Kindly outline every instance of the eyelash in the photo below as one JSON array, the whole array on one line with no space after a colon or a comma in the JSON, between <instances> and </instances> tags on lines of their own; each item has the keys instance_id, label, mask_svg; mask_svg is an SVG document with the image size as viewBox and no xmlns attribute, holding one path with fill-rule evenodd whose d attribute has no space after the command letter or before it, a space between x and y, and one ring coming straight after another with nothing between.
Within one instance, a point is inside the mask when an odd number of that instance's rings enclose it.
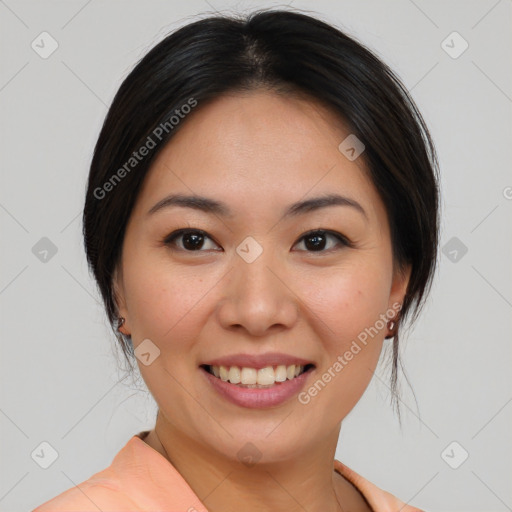
<instances>
[{"instance_id":1,"label":"eyelash","mask_svg":"<svg viewBox=\"0 0 512 512\"><path fill-rule=\"evenodd\" d=\"M163 244L167 246L172 250L176 250L189 253L200 252L205 252L205 250L200 249L195 251L179 248L176 247L174 242L178 238L186 234L198 234L215 242L204 230L188 228L186 229L179 229L166 236L162 241ZM315 229L309 231L301 236L294 245L294 247L298 243L311 236L316 235L332 236L338 240L342 246L353 248L354 244L344 236L337 232L323 229ZM303 252L314 253L327 253L332 252L333 249L328 250L310 251L306 250Z\"/></svg>"}]
</instances>

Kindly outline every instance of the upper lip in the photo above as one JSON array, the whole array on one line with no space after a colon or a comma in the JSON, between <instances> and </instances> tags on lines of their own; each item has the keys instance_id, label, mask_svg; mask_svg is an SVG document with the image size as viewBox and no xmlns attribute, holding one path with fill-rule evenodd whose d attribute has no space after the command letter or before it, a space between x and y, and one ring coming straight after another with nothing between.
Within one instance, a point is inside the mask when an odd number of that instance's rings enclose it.
<instances>
[{"instance_id":1,"label":"upper lip","mask_svg":"<svg viewBox=\"0 0 512 512\"><path fill-rule=\"evenodd\" d=\"M294 365L300 365L305 366L309 364L314 364L313 362L293 355L281 353L274 352L257 355L253 354L235 354L227 356L215 358L201 364L203 365L231 367L232 366L245 367L259 369L271 366L276 366L283 365L287 366Z\"/></svg>"}]
</instances>

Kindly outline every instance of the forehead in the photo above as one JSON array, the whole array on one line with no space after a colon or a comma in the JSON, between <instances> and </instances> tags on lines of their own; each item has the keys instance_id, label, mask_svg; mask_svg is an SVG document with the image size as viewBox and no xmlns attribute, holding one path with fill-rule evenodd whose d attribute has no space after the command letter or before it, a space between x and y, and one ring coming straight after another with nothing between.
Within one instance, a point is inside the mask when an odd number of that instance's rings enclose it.
<instances>
[{"instance_id":1,"label":"forehead","mask_svg":"<svg viewBox=\"0 0 512 512\"><path fill-rule=\"evenodd\" d=\"M319 103L306 98L286 97L267 91L255 91L248 93L227 94L203 105L199 104L181 123L180 129L162 150L153 163L146 177L137 204L146 211L169 192L212 196L233 206L234 211L252 204L256 213L258 204L267 206L292 203L310 194L315 195L337 192L367 204L367 209L377 214L382 213L378 195L367 175L362 158L350 161L337 147L350 134L339 117Z\"/></svg>"}]
</instances>

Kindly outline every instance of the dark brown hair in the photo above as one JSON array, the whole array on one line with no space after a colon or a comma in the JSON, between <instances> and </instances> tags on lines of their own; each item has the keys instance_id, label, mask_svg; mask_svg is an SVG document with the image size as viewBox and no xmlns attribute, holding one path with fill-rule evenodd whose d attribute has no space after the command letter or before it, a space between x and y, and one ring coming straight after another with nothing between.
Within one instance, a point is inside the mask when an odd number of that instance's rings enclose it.
<instances>
[{"instance_id":1,"label":"dark brown hair","mask_svg":"<svg viewBox=\"0 0 512 512\"><path fill-rule=\"evenodd\" d=\"M112 279L120 258L125 229L142 184L154 158L185 121L180 120L194 104L196 109L225 93L266 88L284 94L295 91L315 99L340 116L345 126L366 146L362 157L369 175L387 210L390 225L394 262L399 270L410 264L412 268L410 280L399 318L399 327L408 318L414 322L428 293L437 263L438 225L438 164L435 148L423 119L409 94L398 78L375 54L353 38L320 19L298 12L278 10L261 10L246 16L212 16L192 22L167 36L142 58L122 83L110 107L97 142L91 164L83 214L83 232L87 259L102 296L109 321L128 361L133 354L131 340L117 332L118 313ZM398 329L393 339L391 389L398 413L397 370L400 361ZM139 159L138 149L148 147L149 151Z\"/></svg>"}]
</instances>

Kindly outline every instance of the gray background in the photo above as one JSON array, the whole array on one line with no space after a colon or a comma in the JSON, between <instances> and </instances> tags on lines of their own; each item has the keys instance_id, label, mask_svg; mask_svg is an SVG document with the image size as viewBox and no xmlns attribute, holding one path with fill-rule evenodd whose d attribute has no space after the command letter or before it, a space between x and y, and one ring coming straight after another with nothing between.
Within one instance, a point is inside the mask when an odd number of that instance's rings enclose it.
<instances>
[{"instance_id":1,"label":"gray background","mask_svg":"<svg viewBox=\"0 0 512 512\"><path fill-rule=\"evenodd\" d=\"M2 238L0 288L1 327L0 452L0 511L27 511L105 468L133 434L152 427L156 408L142 381L126 379L94 284L87 270L81 236L81 212L88 168L96 137L115 91L136 61L168 32L213 10L242 11L279 4L271 2L181 1L25 1L0 0L1 69L0 74L1 163L0 216ZM417 102L433 134L440 155L443 200L440 267L428 305L403 347L404 363L418 403L402 377L404 423L401 431L389 404L389 373L382 364L364 396L343 424L336 457L398 498L430 511L512 511L512 420L511 351L512 275L511 70L511 0L452 1L400 0L294 2L291 6L314 11L373 48L399 74ZM455 30L470 44L459 58L450 57L440 44ZM58 42L58 49L44 60L30 45L45 30ZM46 470L30 456L45 440L58 452L58 459ZM47 237L58 250L43 257ZM460 41L448 39L453 51L461 49ZM461 462L464 449L470 456L455 470L451 466Z\"/></svg>"}]
</instances>

